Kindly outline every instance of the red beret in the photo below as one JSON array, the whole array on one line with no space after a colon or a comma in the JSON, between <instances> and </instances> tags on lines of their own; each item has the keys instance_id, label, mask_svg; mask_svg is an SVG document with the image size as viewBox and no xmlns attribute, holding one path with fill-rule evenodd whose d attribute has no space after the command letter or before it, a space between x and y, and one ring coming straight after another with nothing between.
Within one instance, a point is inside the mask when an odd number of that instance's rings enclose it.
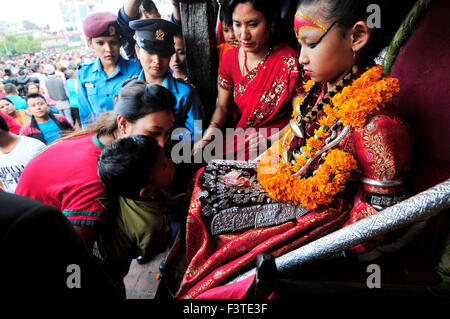
<instances>
[{"instance_id":1,"label":"red beret","mask_svg":"<svg viewBox=\"0 0 450 319\"><path fill-rule=\"evenodd\" d=\"M119 28L117 24L117 16L112 13L108 12L96 12L98 13L93 13L87 16L83 23L83 30L85 35L90 38L98 37L103 36L114 36L119 37Z\"/></svg>"}]
</instances>

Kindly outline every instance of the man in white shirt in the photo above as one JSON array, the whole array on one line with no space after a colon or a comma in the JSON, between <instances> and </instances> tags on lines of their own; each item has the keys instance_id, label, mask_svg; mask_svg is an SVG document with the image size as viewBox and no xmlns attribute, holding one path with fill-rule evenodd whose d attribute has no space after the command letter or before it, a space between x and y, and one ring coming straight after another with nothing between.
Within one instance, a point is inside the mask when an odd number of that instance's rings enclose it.
<instances>
[{"instance_id":1,"label":"man in white shirt","mask_svg":"<svg viewBox=\"0 0 450 319\"><path fill-rule=\"evenodd\" d=\"M47 77L43 72L43 68L41 65L37 64L32 64L30 67L33 72L30 76L30 77L39 79L39 82L40 88L44 88L45 91L45 81Z\"/></svg>"},{"instance_id":2,"label":"man in white shirt","mask_svg":"<svg viewBox=\"0 0 450 319\"><path fill-rule=\"evenodd\" d=\"M40 151L47 146L39 140L25 136L20 136L10 133L5 119L0 114L0 189L10 193L14 193L16 187L21 174L26 164Z\"/></svg>"}]
</instances>

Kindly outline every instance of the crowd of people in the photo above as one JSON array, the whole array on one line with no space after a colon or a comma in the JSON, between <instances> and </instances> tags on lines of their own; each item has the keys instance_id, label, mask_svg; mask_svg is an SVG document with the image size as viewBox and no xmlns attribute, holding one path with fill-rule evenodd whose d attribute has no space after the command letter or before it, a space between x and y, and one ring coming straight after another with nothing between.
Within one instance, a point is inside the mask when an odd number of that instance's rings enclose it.
<instances>
[{"instance_id":1,"label":"crowd of people","mask_svg":"<svg viewBox=\"0 0 450 319\"><path fill-rule=\"evenodd\" d=\"M123 280L134 257L143 263L173 245L178 232L186 233L187 269L176 297L195 298L222 284L232 274L254 261L258 253L265 252L280 255L334 229L347 226L382 209L371 202L371 196L406 196L408 190L402 183L409 170L412 139L409 125L387 110L398 89L395 79L384 77L374 60L387 44L378 34L383 30L370 30L366 22L366 2L353 0L303 0L292 10L291 1L283 1L284 11L276 0L220 0L217 55L219 59L217 103L211 119L205 119L199 93L188 79L178 0L174 2L174 11L170 21L162 19L155 4L149 0L127 0L117 13L99 12L90 14L82 24L90 48L73 51L54 50L0 61L0 190L33 199L56 208L66 217L118 290L125 295ZM199 181L204 164L184 163L174 164L170 157L172 147L177 143L191 144L191 156L207 148L229 127L246 132L246 137L228 147L235 136L223 136L222 158L248 161L251 150L263 144L270 148L261 159L260 169L272 165L277 173L259 173L255 176L274 200L302 205L309 209L309 214L280 225L270 225L262 231L257 229L216 237L209 234L202 215L203 204L197 196L202 188ZM341 90L351 88L350 94L377 94L378 106L356 105L361 99L354 98L352 106L363 114L342 111L347 105ZM349 253L371 255L381 241L385 246L390 236L352 248ZM345 136L325 158L324 140L331 134L341 134L345 125ZM343 191L345 183L357 166L359 179ZM339 169L316 181L333 160ZM297 39L301 51L284 41L291 33ZM285 17L295 17L288 29L281 23ZM172 130L185 128L185 134L172 136ZM207 297L223 296L220 288ZM366 82L355 86L359 78ZM389 127L389 135L382 127Z\"/></svg>"}]
</instances>

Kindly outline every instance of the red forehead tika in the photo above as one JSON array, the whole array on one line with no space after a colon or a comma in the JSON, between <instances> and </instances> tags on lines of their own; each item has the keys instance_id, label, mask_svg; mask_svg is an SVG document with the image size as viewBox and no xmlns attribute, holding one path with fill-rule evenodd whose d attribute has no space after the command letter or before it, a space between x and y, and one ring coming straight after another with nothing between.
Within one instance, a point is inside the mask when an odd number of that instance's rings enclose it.
<instances>
[{"instance_id":1,"label":"red forehead tika","mask_svg":"<svg viewBox=\"0 0 450 319\"><path fill-rule=\"evenodd\" d=\"M318 23L311 18L302 13L298 12L297 12L295 16L294 23L294 28L298 38L299 34L299 33L302 28L311 28L319 30L323 32L327 32L327 29L322 25Z\"/></svg>"}]
</instances>

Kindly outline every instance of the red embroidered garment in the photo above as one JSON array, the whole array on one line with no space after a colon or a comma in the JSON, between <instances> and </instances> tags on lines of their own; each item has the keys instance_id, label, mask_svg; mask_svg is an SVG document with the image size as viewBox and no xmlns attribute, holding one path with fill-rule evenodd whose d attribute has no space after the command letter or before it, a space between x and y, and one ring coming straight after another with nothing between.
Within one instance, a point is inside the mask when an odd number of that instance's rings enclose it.
<instances>
[{"instance_id":1,"label":"red embroidered garment","mask_svg":"<svg viewBox=\"0 0 450 319\"><path fill-rule=\"evenodd\" d=\"M227 51L222 58L220 66L220 71L218 79L220 87L226 90L233 90L235 106L234 112L235 128L250 128L271 127L283 128L289 120L292 111L291 102L291 98L296 95L295 89L301 88L298 58L298 53L286 44L280 44L269 51L268 55L260 61L260 63L246 75L242 76L241 70L238 59L239 48ZM286 116L276 121L271 121L278 115L285 105L287 105Z\"/></svg>"},{"instance_id":2,"label":"red embroidered garment","mask_svg":"<svg viewBox=\"0 0 450 319\"><path fill-rule=\"evenodd\" d=\"M276 226L249 230L239 233L211 236L202 219L201 212L202 206L196 195L201 191L200 177L203 171L198 171L195 177L195 184L191 200L187 221L187 232L186 255L188 266L176 298L195 298L209 289L222 285L234 277L237 271L247 266L253 266L258 254L264 252L279 256L342 227L348 225L377 212L366 200L368 194L397 194L402 191L401 187L380 188L371 186L358 182L348 186L344 192L330 205L321 207L295 220ZM410 167L410 154L412 146L412 136L406 123L390 112L384 111L376 114L369 119L365 127L352 130L340 144L339 148L348 151L357 159L361 176L371 180L384 182L397 180L403 178ZM370 251L377 245L376 240L353 247L350 253L361 253Z\"/></svg>"},{"instance_id":3,"label":"red embroidered garment","mask_svg":"<svg viewBox=\"0 0 450 319\"><path fill-rule=\"evenodd\" d=\"M303 79L298 62L298 53L286 44L281 44L269 50L268 54L261 60L257 66L243 77L238 59L239 48L231 49L224 54L220 63L218 82L219 86L226 90L233 91L234 102L233 107L233 118L234 128L242 128L243 130L237 138L232 134L228 134L224 140L224 158L239 160L249 160L248 147L244 141L246 135L251 134L255 130L266 137L270 136L286 126L289 121L292 110L292 98L303 92L302 83ZM229 156L234 153L234 157Z\"/></svg>"}]
</instances>

